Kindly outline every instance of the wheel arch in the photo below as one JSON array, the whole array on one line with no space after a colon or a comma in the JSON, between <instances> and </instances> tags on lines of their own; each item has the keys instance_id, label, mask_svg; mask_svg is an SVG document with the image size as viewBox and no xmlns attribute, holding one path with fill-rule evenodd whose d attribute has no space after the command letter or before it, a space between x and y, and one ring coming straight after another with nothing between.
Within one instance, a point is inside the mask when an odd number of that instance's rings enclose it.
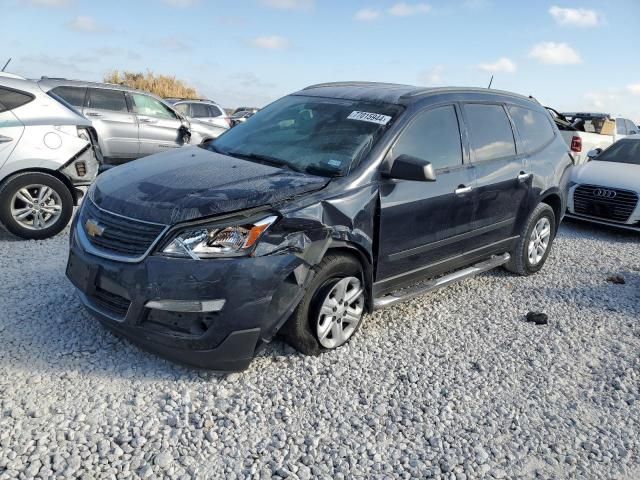
<instances>
[{"instance_id":1,"label":"wheel arch","mask_svg":"<svg viewBox=\"0 0 640 480\"><path fill-rule=\"evenodd\" d=\"M324 257L330 254L341 254L350 256L356 258L360 264L362 269L366 295L366 309L370 314L373 310L373 265L371 255L361 247L353 243L342 241L333 241L327 249L323 257Z\"/></svg>"},{"instance_id":2,"label":"wheel arch","mask_svg":"<svg viewBox=\"0 0 640 480\"><path fill-rule=\"evenodd\" d=\"M559 191L549 191L540 199L540 203L544 203L548 205L553 209L556 221L555 230L557 230L562 219L565 207L565 204L561 195Z\"/></svg>"}]
</instances>

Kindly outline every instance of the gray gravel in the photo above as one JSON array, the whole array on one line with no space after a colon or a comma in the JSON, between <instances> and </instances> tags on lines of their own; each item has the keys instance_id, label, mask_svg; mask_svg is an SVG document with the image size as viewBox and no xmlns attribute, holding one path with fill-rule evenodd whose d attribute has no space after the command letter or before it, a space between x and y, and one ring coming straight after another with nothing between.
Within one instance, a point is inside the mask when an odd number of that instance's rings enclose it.
<instances>
[{"instance_id":1,"label":"gray gravel","mask_svg":"<svg viewBox=\"0 0 640 480\"><path fill-rule=\"evenodd\" d=\"M348 346L316 358L303 357L279 342L269 346L245 373L221 376L180 367L143 352L104 331L82 308L64 274L68 233L46 241L19 242L0 232L0 478L249 478L336 478L433 477L450 479L535 477L640 478L640 236L573 223L563 225L550 260L541 274L523 279L498 270L368 317L363 328ZM537 326L523 320L528 310L542 310L549 315L549 325ZM607 282L606 277L621 273L627 282L622 285Z\"/></svg>"}]
</instances>

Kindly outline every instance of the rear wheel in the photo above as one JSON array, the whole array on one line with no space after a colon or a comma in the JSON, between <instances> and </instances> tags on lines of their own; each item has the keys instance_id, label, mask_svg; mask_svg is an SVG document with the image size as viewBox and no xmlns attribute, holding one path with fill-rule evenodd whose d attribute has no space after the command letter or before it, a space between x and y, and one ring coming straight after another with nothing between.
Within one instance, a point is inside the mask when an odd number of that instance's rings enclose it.
<instances>
[{"instance_id":1,"label":"rear wheel","mask_svg":"<svg viewBox=\"0 0 640 480\"><path fill-rule=\"evenodd\" d=\"M554 211L548 204L540 203L529 216L524 226L516 247L511 254L511 260L504 266L510 271L522 275L530 275L539 271L543 266L550 252L556 231L556 223Z\"/></svg>"},{"instance_id":2,"label":"rear wheel","mask_svg":"<svg viewBox=\"0 0 640 480\"><path fill-rule=\"evenodd\" d=\"M361 265L355 258L344 255L328 255L315 269L315 276L307 288L304 296L293 315L283 327L280 333L289 344L303 353L313 355L342 346L349 341L361 326L365 311L365 292Z\"/></svg>"},{"instance_id":3,"label":"rear wheel","mask_svg":"<svg viewBox=\"0 0 640 480\"><path fill-rule=\"evenodd\" d=\"M0 220L8 231L24 239L44 239L55 235L64 229L72 216L74 203L72 195L66 185L54 176L44 173L34 172L19 174L9 179L0 189Z\"/></svg>"}]
</instances>

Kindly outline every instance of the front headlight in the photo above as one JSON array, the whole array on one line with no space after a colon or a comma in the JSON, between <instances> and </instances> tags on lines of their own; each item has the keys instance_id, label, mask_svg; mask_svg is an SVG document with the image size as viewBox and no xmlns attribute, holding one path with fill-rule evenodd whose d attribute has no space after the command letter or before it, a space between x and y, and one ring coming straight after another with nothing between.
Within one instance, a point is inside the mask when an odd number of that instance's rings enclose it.
<instances>
[{"instance_id":1,"label":"front headlight","mask_svg":"<svg viewBox=\"0 0 640 480\"><path fill-rule=\"evenodd\" d=\"M241 256L247 255L267 228L277 220L277 216L270 216L262 220L250 224L229 226L203 226L182 231L168 244L162 249L162 254L175 257L199 259Z\"/></svg>"}]
</instances>

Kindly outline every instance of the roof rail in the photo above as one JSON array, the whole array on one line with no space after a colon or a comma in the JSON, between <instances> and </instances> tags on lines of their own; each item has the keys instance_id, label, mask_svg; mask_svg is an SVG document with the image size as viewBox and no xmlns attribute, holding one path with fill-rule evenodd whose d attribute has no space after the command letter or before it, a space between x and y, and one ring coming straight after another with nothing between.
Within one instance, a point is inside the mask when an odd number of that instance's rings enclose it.
<instances>
[{"instance_id":1,"label":"roof rail","mask_svg":"<svg viewBox=\"0 0 640 480\"><path fill-rule=\"evenodd\" d=\"M428 88L416 88L415 91L402 95L401 99L408 99L431 94L442 93L471 92L478 93L497 94L515 97L516 98L531 100L539 104L539 103L533 96L527 96L512 92L502 90L482 88L480 87L434 87Z\"/></svg>"},{"instance_id":2,"label":"roof rail","mask_svg":"<svg viewBox=\"0 0 640 480\"><path fill-rule=\"evenodd\" d=\"M341 81L337 82L328 82L310 85L302 89L307 90L316 88L333 87L360 86L385 86L389 87L406 86L406 85L397 84L391 83L378 82L362 81Z\"/></svg>"}]
</instances>

